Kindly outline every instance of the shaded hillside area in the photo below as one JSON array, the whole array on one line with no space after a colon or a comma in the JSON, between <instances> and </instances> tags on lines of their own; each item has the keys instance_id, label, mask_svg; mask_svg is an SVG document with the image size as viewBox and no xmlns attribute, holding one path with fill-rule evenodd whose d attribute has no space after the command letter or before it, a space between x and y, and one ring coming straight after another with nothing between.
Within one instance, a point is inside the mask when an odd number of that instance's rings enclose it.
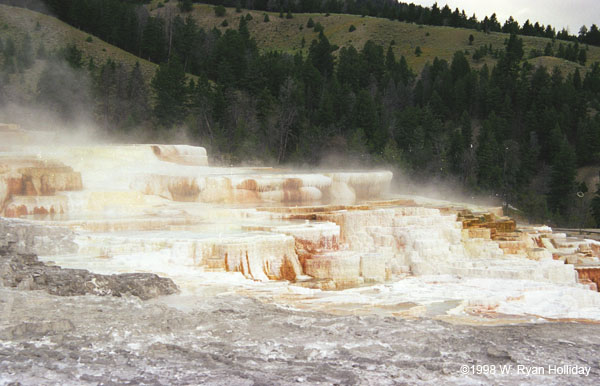
<instances>
[{"instance_id":1,"label":"shaded hillside area","mask_svg":"<svg viewBox=\"0 0 600 386\"><path fill-rule=\"evenodd\" d=\"M547 39L434 26L420 26L390 20L347 15L278 14L196 5L183 14L174 1L159 8L156 2L145 6L125 2L86 0L86 7L61 9L80 30L69 28L54 18L19 9L22 20L5 17L2 39L2 102L29 101L55 112L69 122L85 104L97 125L111 134L143 140L180 141L182 130L189 142L205 145L220 163L298 163L312 167L326 163L331 166L332 154L342 158L338 166L372 167L378 165L401 170L413 179L454 186L466 193L491 196L518 210L528 220L564 224L578 224L582 207L593 211L588 220L593 227L600 218L600 199L593 201L596 186L584 186L576 181L577 168L600 164L600 120L598 116L600 88L600 64L594 62L599 50ZM151 65L140 56L158 64L155 74L149 75ZM129 53L114 48L100 39L120 46ZM18 98L18 88L30 98Z\"/></svg>"},{"instance_id":2,"label":"shaded hillside area","mask_svg":"<svg viewBox=\"0 0 600 386\"><path fill-rule=\"evenodd\" d=\"M292 14L292 18L280 17L278 12L267 12L244 9L237 13L235 8L226 8L225 16L217 16L212 5L196 3L190 13L181 13L176 5L170 2L158 9L156 0L147 6L153 15L159 15L166 18L180 14L184 17L192 16L200 26L207 30L215 28L224 31L228 28L237 26L240 15L251 16L248 27L259 48L264 51L278 50L293 54L297 52L308 53L310 42L318 37L319 31L307 26L310 19L315 24L320 24L331 44L341 47L348 46L361 47L369 40L386 47L391 44L395 55L404 55L409 65L418 72L428 62L432 62L435 57L450 60L455 52L459 50L464 51L471 64L479 68L484 63L490 64L496 62L491 52L502 49L509 34L498 32L487 32L444 26L421 25L376 17L341 14L307 13ZM547 45L551 43L552 55L557 55L561 44L565 47L572 43L554 39L530 36L522 36L526 58L544 56ZM600 60L600 47L581 45L586 50L587 64ZM572 70L585 67L578 62L556 57L557 62L563 63ZM491 47L490 54L476 60L472 57L482 46ZM417 56L415 52L417 47L421 47L421 54ZM473 35L473 41L469 40L469 35ZM265 14L270 21L265 22ZM222 26L226 20L227 26Z\"/></svg>"},{"instance_id":3,"label":"shaded hillside area","mask_svg":"<svg viewBox=\"0 0 600 386\"><path fill-rule=\"evenodd\" d=\"M112 116L119 109L121 126L147 125L144 117L150 110L148 85L158 66L101 40L97 37L73 27L53 17L21 8L0 5L0 94L0 101L11 108L2 115L13 113L20 116L11 119L24 118L24 122L44 121L49 126L58 127L67 121L82 123L94 119L104 127L116 123ZM133 107L126 99L128 93L137 93L137 100L142 107ZM138 92L132 90L137 81ZM117 90L116 84L121 84L121 90ZM110 96L110 92L122 94ZM43 111L42 117L37 115ZM3 120L12 120L8 117Z\"/></svg>"},{"instance_id":4,"label":"shaded hillside area","mask_svg":"<svg viewBox=\"0 0 600 386\"><path fill-rule=\"evenodd\" d=\"M6 43L6 39L10 38L14 41L20 41L28 34L32 42L32 47L36 54L41 48L47 55L57 51L69 44L73 44L79 49L85 52L87 59L92 58L96 64L104 63L109 59L124 64L129 67L133 67L135 63L139 63L143 75L149 82L158 66L105 42L98 38L71 26L53 17L21 8L0 5L0 36Z\"/></svg>"}]
</instances>

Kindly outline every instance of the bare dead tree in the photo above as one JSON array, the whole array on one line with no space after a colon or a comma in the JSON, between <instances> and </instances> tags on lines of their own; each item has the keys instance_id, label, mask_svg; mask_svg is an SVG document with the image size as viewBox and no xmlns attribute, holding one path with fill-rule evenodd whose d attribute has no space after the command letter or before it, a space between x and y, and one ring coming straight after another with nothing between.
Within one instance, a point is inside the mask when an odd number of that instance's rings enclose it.
<instances>
[{"instance_id":1,"label":"bare dead tree","mask_svg":"<svg viewBox=\"0 0 600 386\"><path fill-rule=\"evenodd\" d=\"M279 95L279 101L280 103L276 128L279 141L278 142L278 151L277 162L281 163L285 157L289 139L292 133L292 128L298 115L297 105L294 100L294 93L296 92L297 86L294 80L289 76L281 87Z\"/></svg>"},{"instance_id":2,"label":"bare dead tree","mask_svg":"<svg viewBox=\"0 0 600 386\"><path fill-rule=\"evenodd\" d=\"M138 41L136 42L138 49L137 57L142 57L142 45L141 43L143 32L149 17L149 12L145 7L139 6L141 7L136 7L135 11L138 22Z\"/></svg>"},{"instance_id":3,"label":"bare dead tree","mask_svg":"<svg viewBox=\"0 0 600 386\"><path fill-rule=\"evenodd\" d=\"M395 83L391 78L387 84L384 90L382 98L383 109L382 110L382 119L386 128L388 135L393 136L393 132L396 125L396 113L399 109L400 101Z\"/></svg>"}]
</instances>

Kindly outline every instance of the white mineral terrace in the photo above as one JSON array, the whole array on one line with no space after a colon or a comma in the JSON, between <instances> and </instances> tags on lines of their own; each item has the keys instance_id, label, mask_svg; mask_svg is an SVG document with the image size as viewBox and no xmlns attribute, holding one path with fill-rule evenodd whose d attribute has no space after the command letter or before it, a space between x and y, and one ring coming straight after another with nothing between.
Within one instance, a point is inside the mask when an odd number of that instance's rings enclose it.
<instances>
[{"instance_id":1,"label":"white mineral terrace","mask_svg":"<svg viewBox=\"0 0 600 386\"><path fill-rule=\"evenodd\" d=\"M410 197L398 197L388 192L393 173L386 171L322 171L300 172L266 168L229 168L208 166L206 151L199 147L170 145L34 146L14 144L0 149L0 213L9 224L69 228L71 248L56 247L59 242L40 235L29 241L42 259L66 267L84 268L99 273L130 272L153 272L173 278L183 292L160 300L186 309L202 298L232 291L290 307L340 313L379 313L412 317L429 316L460 322L532 321L570 318L600 321L600 296L593 283L580 281L574 264L598 265L599 244L593 241L571 239L546 227L515 229L509 219L499 217L497 208L480 208Z\"/></svg>"}]
</instances>

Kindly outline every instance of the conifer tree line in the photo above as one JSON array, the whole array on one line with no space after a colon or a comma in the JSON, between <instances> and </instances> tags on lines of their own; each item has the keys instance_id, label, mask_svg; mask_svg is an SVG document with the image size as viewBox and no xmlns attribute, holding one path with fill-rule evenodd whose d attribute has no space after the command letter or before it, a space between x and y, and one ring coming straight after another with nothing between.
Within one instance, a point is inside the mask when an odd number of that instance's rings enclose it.
<instances>
[{"instance_id":1,"label":"conifer tree line","mask_svg":"<svg viewBox=\"0 0 600 386\"><path fill-rule=\"evenodd\" d=\"M595 23L588 27L583 24L576 35L572 35L564 28L557 32L554 27L534 21L527 20L521 25L511 16L503 23L498 20L495 13L480 20L474 15L467 15L464 10L452 9L446 4L442 8L436 3L429 7L393 0L204 0L200 1L188 0L178 0L180 10L186 12L191 10L193 3L205 3L221 6L285 13L288 18L292 17L292 13L339 13L377 17L425 25L446 26L471 29L487 32L502 32L512 34L543 37L600 46L600 29ZM45 7L41 5L39 0L0 0L0 3L30 8L40 12L49 11L68 23L93 34L121 48L135 52L140 50L142 33L140 29L146 22L148 15L137 5L149 3L149 0L41 0Z\"/></svg>"},{"instance_id":2,"label":"conifer tree line","mask_svg":"<svg viewBox=\"0 0 600 386\"><path fill-rule=\"evenodd\" d=\"M526 20L522 26L511 16L503 24L497 18L496 13L479 20L475 14L467 15L464 10L452 9L447 5L440 7L437 2L430 7L423 6L412 3L393 0L281 0L277 1L269 0L201 0L193 3L206 3L231 7L237 7L274 12L284 10L295 13L338 13L378 17L424 25L447 26L472 29L487 32L500 32L531 36L543 37L571 41L578 41L585 44L600 45L600 31L596 24L592 24L589 29L584 25L580 28L578 36L572 35L564 28L557 32L555 28L550 25L545 25L535 21Z\"/></svg>"},{"instance_id":3,"label":"conifer tree line","mask_svg":"<svg viewBox=\"0 0 600 386\"><path fill-rule=\"evenodd\" d=\"M176 17L167 25L163 19L149 19L144 28L155 29L155 36L141 52L162 62L150 83L145 83L138 67L131 69L111 61L96 64L70 44L58 53L60 59L79 71L92 74L90 92L77 98L89 98L99 122L113 130L126 132L135 127L146 127L149 132L166 137L176 128L185 127L194 141L208 147L226 163L249 162L318 164L324 156L333 152L352 156L364 166L384 164L396 167L421 178L457 181L464 189L497 197L532 220L579 226L581 207L589 208L595 188L576 185L577 167L600 164L600 70L600 64L594 62L586 72L561 73L557 68L534 67L523 60L523 40L513 33L506 41L505 47L494 54L499 58L495 66L473 69L462 52L457 52L451 61L436 59L416 74L408 66L404 57L395 57L392 45L385 47L369 41L361 47L338 47L330 43L322 29L317 38L308 44L308 55L259 51L248 29L248 15L240 14L238 24L224 31L201 29L191 17ZM38 86L39 102L55 103L68 97L54 97L46 84L61 84L61 72L49 62ZM1 41L4 58L14 58L26 43ZM596 226L594 215L587 220ZM585 190L581 200L576 194Z\"/></svg>"},{"instance_id":4,"label":"conifer tree line","mask_svg":"<svg viewBox=\"0 0 600 386\"><path fill-rule=\"evenodd\" d=\"M138 62L131 68L110 59L104 63L97 65L92 58L86 58L83 52L73 44L68 44L55 51L48 52L42 43L38 43L35 48L30 35L26 33L21 39L0 35L0 106L10 102L23 103L23 94L16 95L6 88L12 84L24 81L26 72L32 68L37 59L45 64L38 80L33 98L34 105L43 107L56 113L66 121L74 120L91 105L95 118L102 127L126 130L146 123L151 112L150 97L150 88L145 80Z\"/></svg>"}]
</instances>

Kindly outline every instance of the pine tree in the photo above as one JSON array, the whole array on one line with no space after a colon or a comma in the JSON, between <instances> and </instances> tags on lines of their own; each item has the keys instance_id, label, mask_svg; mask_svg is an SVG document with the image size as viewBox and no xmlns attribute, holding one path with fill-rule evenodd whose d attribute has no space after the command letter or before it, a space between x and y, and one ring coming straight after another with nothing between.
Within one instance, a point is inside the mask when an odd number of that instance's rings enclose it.
<instances>
[{"instance_id":1,"label":"pine tree","mask_svg":"<svg viewBox=\"0 0 600 386\"><path fill-rule=\"evenodd\" d=\"M222 5L218 5L213 8L214 10L215 15L218 17L224 17L226 14L226 8Z\"/></svg>"},{"instance_id":2,"label":"pine tree","mask_svg":"<svg viewBox=\"0 0 600 386\"><path fill-rule=\"evenodd\" d=\"M161 64L151 82L152 89L154 90L156 96L156 100L154 108L154 113L161 125L168 127L181 122L184 118L186 113L187 89L186 78L184 70L179 59L175 57L168 63Z\"/></svg>"},{"instance_id":3,"label":"pine tree","mask_svg":"<svg viewBox=\"0 0 600 386\"><path fill-rule=\"evenodd\" d=\"M328 40L322 32L319 35L319 41L313 40L309 49L309 59L315 67L322 75L327 77L333 74L334 63L334 59L332 55L332 48Z\"/></svg>"},{"instance_id":4,"label":"pine tree","mask_svg":"<svg viewBox=\"0 0 600 386\"><path fill-rule=\"evenodd\" d=\"M372 150L375 150L380 148L384 139L377 129L379 129L376 105L368 91L363 89L359 92L354 109L354 119L355 127L363 129Z\"/></svg>"},{"instance_id":5,"label":"pine tree","mask_svg":"<svg viewBox=\"0 0 600 386\"><path fill-rule=\"evenodd\" d=\"M130 122L134 125L145 120L150 110L148 99L148 90L140 68L139 62L136 63L129 76L127 87L127 96L129 104L129 108Z\"/></svg>"},{"instance_id":6,"label":"pine tree","mask_svg":"<svg viewBox=\"0 0 600 386\"><path fill-rule=\"evenodd\" d=\"M387 71L391 73L395 71L396 70L397 62L391 45L390 45L386 54L385 65Z\"/></svg>"},{"instance_id":7,"label":"pine tree","mask_svg":"<svg viewBox=\"0 0 600 386\"><path fill-rule=\"evenodd\" d=\"M523 40L517 37L517 34L511 33L506 47L507 59L512 63L518 63L522 58L524 54L523 45Z\"/></svg>"},{"instance_id":8,"label":"pine tree","mask_svg":"<svg viewBox=\"0 0 600 386\"><path fill-rule=\"evenodd\" d=\"M600 182L597 186L597 189L593 198L591 202L591 208L592 215L596 223L596 227L600 227Z\"/></svg>"},{"instance_id":9,"label":"pine tree","mask_svg":"<svg viewBox=\"0 0 600 386\"><path fill-rule=\"evenodd\" d=\"M404 168L407 166L407 162L403 153L402 149L400 149L397 143L394 139L389 139L391 140L387 141L382 153L382 160L388 164L394 167L400 168Z\"/></svg>"},{"instance_id":10,"label":"pine tree","mask_svg":"<svg viewBox=\"0 0 600 386\"><path fill-rule=\"evenodd\" d=\"M238 31L243 38L247 40L251 39L250 38L250 34L247 25L247 21L245 17L241 16L239 20Z\"/></svg>"},{"instance_id":11,"label":"pine tree","mask_svg":"<svg viewBox=\"0 0 600 386\"><path fill-rule=\"evenodd\" d=\"M537 135L534 131L531 131L527 140L521 148L521 166L517 180L521 186L527 186L533 177L535 176L539 169L538 164L538 160L540 152L540 147Z\"/></svg>"},{"instance_id":12,"label":"pine tree","mask_svg":"<svg viewBox=\"0 0 600 386\"><path fill-rule=\"evenodd\" d=\"M452 78L454 82L470 73L470 68L469 64L462 51L458 51L454 54L450 69L451 70Z\"/></svg>"},{"instance_id":13,"label":"pine tree","mask_svg":"<svg viewBox=\"0 0 600 386\"><path fill-rule=\"evenodd\" d=\"M117 91L118 84L116 77L116 64L110 57L100 68L99 74L96 79L95 90L97 104L96 107L96 112L97 118L103 125L107 129L111 128L117 123L114 114L116 105L121 104L123 101L118 100Z\"/></svg>"},{"instance_id":14,"label":"pine tree","mask_svg":"<svg viewBox=\"0 0 600 386\"><path fill-rule=\"evenodd\" d=\"M193 4L191 0L180 0L178 5L181 12L188 13L186 12L191 12L193 9Z\"/></svg>"},{"instance_id":15,"label":"pine tree","mask_svg":"<svg viewBox=\"0 0 600 386\"><path fill-rule=\"evenodd\" d=\"M348 151L352 156L357 157L361 160L368 156L368 150L366 146L367 140L365 133L363 129L359 127L352 132L348 139L347 144Z\"/></svg>"},{"instance_id":16,"label":"pine tree","mask_svg":"<svg viewBox=\"0 0 600 386\"><path fill-rule=\"evenodd\" d=\"M156 63L160 63L166 59L166 51L165 53L166 42L164 30L164 21L162 18L154 17L149 17L143 31L141 45L141 56Z\"/></svg>"},{"instance_id":17,"label":"pine tree","mask_svg":"<svg viewBox=\"0 0 600 386\"><path fill-rule=\"evenodd\" d=\"M348 47L342 47L339 54L337 69L337 79L342 86L348 86L351 90L355 91L359 89L361 63L359 55L356 49L352 46Z\"/></svg>"},{"instance_id":18,"label":"pine tree","mask_svg":"<svg viewBox=\"0 0 600 386\"><path fill-rule=\"evenodd\" d=\"M546 155L547 159L553 163L555 159L558 155L564 145L564 135L558 123L556 123L550 131L547 143L546 150L547 151Z\"/></svg>"},{"instance_id":19,"label":"pine tree","mask_svg":"<svg viewBox=\"0 0 600 386\"><path fill-rule=\"evenodd\" d=\"M82 68L84 63L83 60L83 52L78 49L76 45L72 43L63 48L62 53L63 57L69 65L73 68L78 69Z\"/></svg>"},{"instance_id":20,"label":"pine tree","mask_svg":"<svg viewBox=\"0 0 600 386\"><path fill-rule=\"evenodd\" d=\"M460 121L461 132L461 136L463 140L463 146L466 150L473 147L472 128L471 119L467 111L463 111Z\"/></svg>"},{"instance_id":21,"label":"pine tree","mask_svg":"<svg viewBox=\"0 0 600 386\"><path fill-rule=\"evenodd\" d=\"M587 60L587 54L585 49L583 48L579 51L578 60L581 65L585 65L585 64Z\"/></svg>"},{"instance_id":22,"label":"pine tree","mask_svg":"<svg viewBox=\"0 0 600 386\"><path fill-rule=\"evenodd\" d=\"M360 78L362 87L369 87L373 77L379 86L381 84L385 70L385 60L383 47L374 43L375 42L369 40L364 44L363 48L360 52L361 66L360 70L361 74Z\"/></svg>"},{"instance_id":23,"label":"pine tree","mask_svg":"<svg viewBox=\"0 0 600 386\"><path fill-rule=\"evenodd\" d=\"M451 172L457 175L460 174L463 155L464 149L464 138L462 137L461 130L453 130L450 139L450 147L448 151Z\"/></svg>"},{"instance_id":24,"label":"pine tree","mask_svg":"<svg viewBox=\"0 0 600 386\"><path fill-rule=\"evenodd\" d=\"M550 189L548 193L548 204L549 208L553 213L557 213L564 218L567 214L567 212L574 199L574 195L576 171L576 159L574 151L567 141L563 138L560 144L560 152L555 156L551 174Z\"/></svg>"},{"instance_id":25,"label":"pine tree","mask_svg":"<svg viewBox=\"0 0 600 386\"><path fill-rule=\"evenodd\" d=\"M478 165L478 183L481 188L491 190L496 189L501 186L502 170L499 157L499 149L493 125L494 118L492 117L485 121L481 130L478 140L478 147L476 152Z\"/></svg>"}]
</instances>

